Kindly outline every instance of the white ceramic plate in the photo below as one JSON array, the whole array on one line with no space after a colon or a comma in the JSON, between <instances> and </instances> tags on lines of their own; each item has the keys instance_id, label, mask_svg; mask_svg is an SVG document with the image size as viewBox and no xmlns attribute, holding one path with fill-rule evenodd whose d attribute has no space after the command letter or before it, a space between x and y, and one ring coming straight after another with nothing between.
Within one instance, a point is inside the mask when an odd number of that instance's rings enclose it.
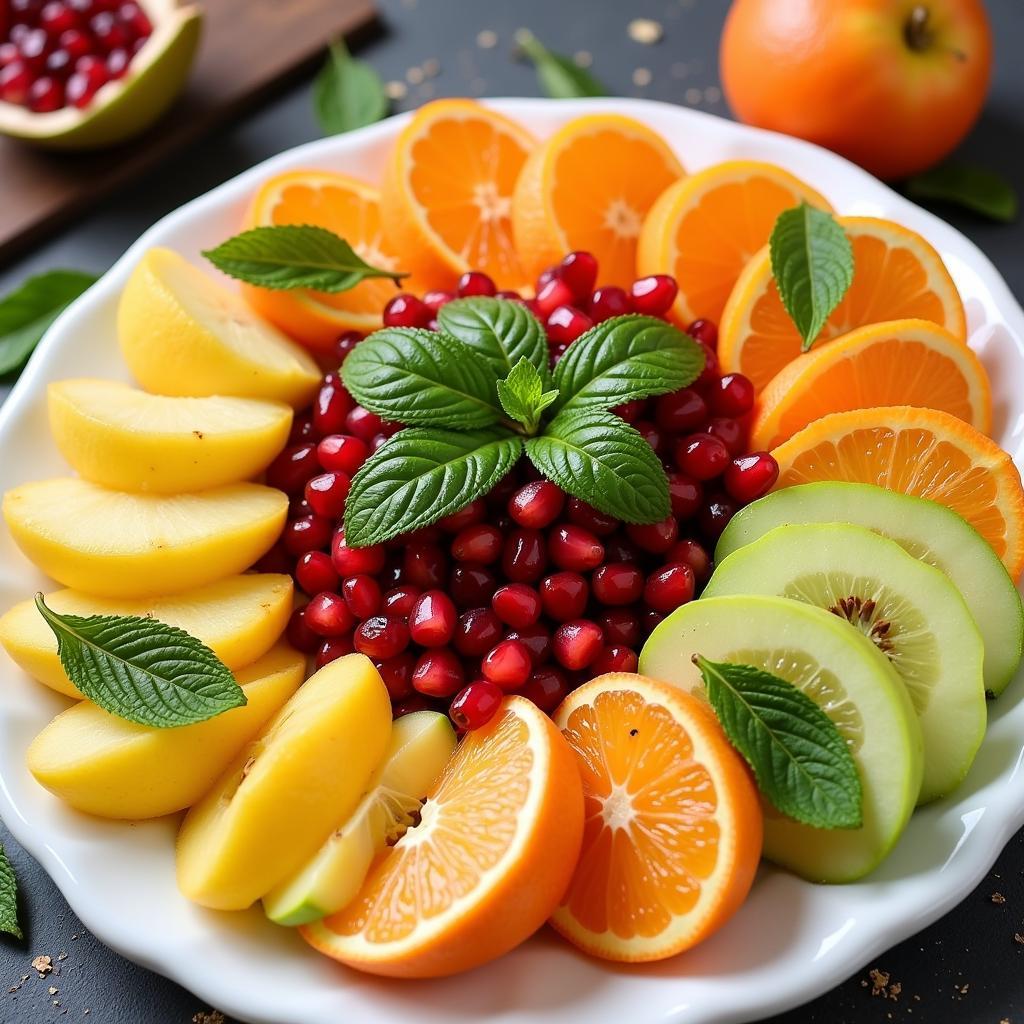
<instances>
[{"instance_id":1,"label":"white ceramic plate","mask_svg":"<svg viewBox=\"0 0 1024 1024\"><path fill-rule=\"evenodd\" d=\"M23 755L30 740L66 702L30 680L0 654L0 814L20 842L42 863L85 924L118 952L181 983L223 1011L255 1024L380 1024L399 1020L451 1024L489 1019L535 1023L573 1020L733 1024L766 1016L819 995L951 908L979 883L1010 836L1024 823L1024 688L1019 679L993 707L987 739L965 784L950 798L916 814L895 853L864 883L837 887L814 886L771 868L762 870L748 902L730 924L701 947L672 961L641 967L618 967L590 960L550 934L542 934L500 961L465 976L435 982L390 982L358 975L314 954L295 934L269 925L258 910L236 915L209 913L187 903L176 891L173 868L174 820L122 825L102 822L71 812L36 784L24 768ZM996 436L1021 464L1024 408L1024 315L995 269L970 240L839 157L813 146L675 106L640 100L549 101L499 100L492 104L543 137L579 113L610 109L638 118L666 136L690 171L724 159L751 157L781 164L823 192L841 213L888 216L921 232L940 250L965 300L972 344L981 354L994 382ZM47 433L44 395L48 381L80 374L126 378L115 340L116 299L138 257L151 245L169 245L201 263L199 252L235 233L251 193L269 174L299 167L329 168L376 181L390 143L407 118L401 116L358 132L301 146L268 161L181 208L152 227L98 283L55 322L0 414L0 489L66 471ZM47 585L0 528L0 610Z\"/></svg>"}]
</instances>

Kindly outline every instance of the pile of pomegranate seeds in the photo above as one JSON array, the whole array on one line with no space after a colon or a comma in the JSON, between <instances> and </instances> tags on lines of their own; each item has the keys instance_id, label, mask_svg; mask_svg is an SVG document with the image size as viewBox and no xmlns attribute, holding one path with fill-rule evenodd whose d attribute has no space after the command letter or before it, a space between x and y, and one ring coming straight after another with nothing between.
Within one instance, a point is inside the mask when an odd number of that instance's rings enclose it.
<instances>
[{"instance_id":1,"label":"pile of pomegranate seeds","mask_svg":"<svg viewBox=\"0 0 1024 1024\"><path fill-rule=\"evenodd\" d=\"M316 656L317 667L357 650L376 662L391 696L396 716L426 708L446 709L460 729L475 729L490 720L505 693L515 692L551 712L575 686L604 671L636 671L641 644L665 615L694 598L710 574L714 543L736 510L770 490L779 470L769 453L745 453L746 418L754 404L753 386L742 374L718 374L715 324L699 320L687 330L705 349L707 367L691 387L653 399L631 402L615 410L645 437L667 468L672 514L651 525L625 524L568 495L523 460L491 493L431 526L372 547L349 548L341 521L352 476L367 457L400 428L354 403L337 373L327 373L311 411L296 419L290 444L268 469L267 482L292 497L290 517L280 542L258 568L291 573L310 600L292 619L287 633L293 646ZM598 266L591 254L577 251L539 277L535 299L497 291L490 278L476 271L462 276L456 293L398 294L383 313L386 326L436 328L437 309L458 296L495 295L524 302L546 325L553 363L592 324L630 311L664 317L676 297L676 281L663 274L640 279L628 290L596 286ZM339 338L336 354L342 362L361 337L350 332Z\"/></svg>"},{"instance_id":2,"label":"pile of pomegranate seeds","mask_svg":"<svg viewBox=\"0 0 1024 1024\"><path fill-rule=\"evenodd\" d=\"M125 76L133 58L154 31L150 19L135 0L1 0L0 5L0 100L26 107L35 113L51 112L67 106L86 108L102 85Z\"/></svg>"}]
</instances>

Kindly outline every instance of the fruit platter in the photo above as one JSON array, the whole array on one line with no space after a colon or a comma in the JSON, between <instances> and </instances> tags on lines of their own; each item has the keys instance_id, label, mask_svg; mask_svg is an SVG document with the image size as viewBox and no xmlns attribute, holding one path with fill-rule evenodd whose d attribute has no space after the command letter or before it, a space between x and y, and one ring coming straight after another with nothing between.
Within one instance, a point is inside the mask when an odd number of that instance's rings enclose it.
<instances>
[{"instance_id":1,"label":"fruit platter","mask_svg":"<svg viewBox=\"0 0 1024 1024\"><path fill-rule=\"evenodd\" d=\"M652 101L448 101L279 155L165 217L54 324L0 415L0 492L0 814L101 940L247 1022L647 1020L734 1024L775 1013L822 992L965 898L1024 819L1022 652L1024 315L994 268L963 236L839 157L806 143Z\"/></svg>"}]
</instances>

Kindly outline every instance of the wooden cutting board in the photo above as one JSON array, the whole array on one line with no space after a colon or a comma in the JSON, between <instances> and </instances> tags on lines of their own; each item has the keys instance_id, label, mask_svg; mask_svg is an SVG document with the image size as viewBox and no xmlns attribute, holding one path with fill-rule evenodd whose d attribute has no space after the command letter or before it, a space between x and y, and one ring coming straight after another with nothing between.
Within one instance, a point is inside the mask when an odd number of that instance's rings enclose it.
<instances>
[{"instance_id":1,"label":"wooden cutting board","mask_svg":"<svg viewBox=\"0 0 1024 1024\"><path fill-rule=\"evenodd\" d=\"M81 214L94 202L207 133L258 104L289 79L323 59L328 42L340 36L357 39L370 33L378 24L373 0L205 0L203 35L188 86L173 108L152 128L128 144L109 150L88 154L57 153L34 149L14 139L0 137L0 265L74 216Z\"/></svg>"}]
</instances>

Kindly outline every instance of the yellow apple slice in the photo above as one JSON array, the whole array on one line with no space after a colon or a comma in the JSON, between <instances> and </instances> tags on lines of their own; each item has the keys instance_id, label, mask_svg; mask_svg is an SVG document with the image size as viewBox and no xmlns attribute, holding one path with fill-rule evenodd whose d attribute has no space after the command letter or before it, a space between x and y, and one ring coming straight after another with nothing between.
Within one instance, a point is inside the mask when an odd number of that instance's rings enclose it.
<instances>
[{"instance_id":1,"label":"yellow apple slice","mask_svg":"<svg viewBox=\"0 0 1024 1024\"><path fill-rule=\"evenodd\" d=\"M188 898L211 909L245 909L309 860L329 836L334 826L353 812L387 749L391 731L391 706L386 688L371 661L355 653L332 662L314 674L253 742L243 749L217 783L189 813L182 826L177 845L177 873L179 888Z\"/></svg>"},{"instance_id":2,"label":"yellow apple slice","mask_svg":"<svg viewBox=\"0 0 1024 1024\"><path fill-rule=\"evenodd\" d=\"M206 644L230 670L241 669L263 656L283 633L292 609L293 587L291 577L281 574L243 574L173 596L142 600L103 598L70 589L46 594L46 605L59 614L90 615L119 615L149 617L182 629ZM83 696L64 671L58 655L55 635L37 610L33 599L18 603L0 617L0 643L14 662L39 682L59 692L78 699Z\"/></svg>"},{"instance_id":3,"label":"yellow apple slice","mask_svg":"<svg viewBox=\"0 0 1024 1024\"><path fill-rule=\"evenodd\" d=\"M173 251L155 247L143 255L123 291L118 311L118 332L122 353L134 377L145 390L156 394L186 396L227 395L281 400L296 408L309 403L321 379L313 359L274 327L259 318L236 292L230 290Z\"/></svg>"},{"instance_id":4,"label":"yellow apple slice","mask_svg":"<svg viewBox=\"0 0 1024 1024\"><path fill-rule=\"evenodd\" d=\"M250 479L265 468L287 443L293 409L281 402L234 397L172 397L151 395L115 381L79 379L50 383L48 390L49 422L57 447L74 470L84 479L116 490L170 494L197 491Z\"/></svg>"},{"instance_id":5,"label":"yellow apple slice","mask_svg":"<svg viewBox=\"0 0 1024 1024\"><path fill-rule=\"evenodd\" d=\"M278 490L246 482L198 493L173 496L140 495L108 490L76 478L58 478L25 484L6 492L2 511L13 538L27 557L42 571L67 587L103 596L134 597L171 594L222 579L247 569L273 545L285 521L288 498Z\"/></svg>"},{"instance_id":6,"label":"yellow apple slice","mask_svg":"<svg viewBox=\"0 0 1024 1024\"><path fill-rule=\"evenodd\" d=\"M247 704L197 724L175 728L150 728L114 716L86 700L59 714L33 741L26 753L26 764L37 781L60 799L80 811L106 818L142 819L166 815L183 809L198 801L238 753L297 690L305 672L305 657L282 642L254 663L234 674L247 699Z\"/></svg>"}]
</instances>

